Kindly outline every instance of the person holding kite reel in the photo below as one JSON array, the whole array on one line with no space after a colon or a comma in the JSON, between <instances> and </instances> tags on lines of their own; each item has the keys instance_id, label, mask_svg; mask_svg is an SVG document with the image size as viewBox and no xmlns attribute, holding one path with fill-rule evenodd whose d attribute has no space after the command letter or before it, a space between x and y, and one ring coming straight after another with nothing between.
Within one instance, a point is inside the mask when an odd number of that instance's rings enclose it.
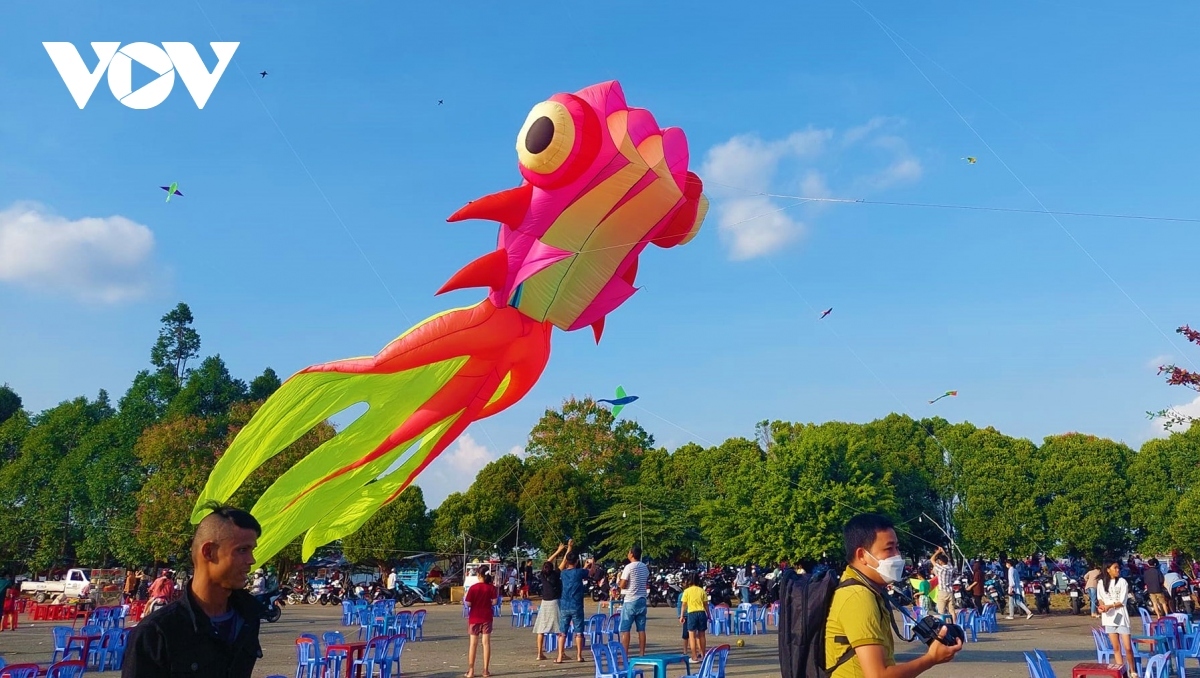
<instances>
[{"instance_id":1,"label":"person holding kite reel","mask_svg":"<svg viewBox=\"0 0 1200 678\"><path fill-rule=\"evenodd\" d=\"M914 678L934 666L951 661L963 647L965 636L961 627L932 616L913 620L913 639L919 639L929 647L921 657L897 664L894 654L894 634L904 637L896 627L891 605L884 592L886 585L902 579L904 566L893 522L886 517L874 514L862 514L850 519L842 532L848 565L839 580L833 571L817 576L786 575L781 585L779 617L779 647L782 678ZM900 608L903 615L911 615L906 609Z\"/></svg>"}]
</instances>

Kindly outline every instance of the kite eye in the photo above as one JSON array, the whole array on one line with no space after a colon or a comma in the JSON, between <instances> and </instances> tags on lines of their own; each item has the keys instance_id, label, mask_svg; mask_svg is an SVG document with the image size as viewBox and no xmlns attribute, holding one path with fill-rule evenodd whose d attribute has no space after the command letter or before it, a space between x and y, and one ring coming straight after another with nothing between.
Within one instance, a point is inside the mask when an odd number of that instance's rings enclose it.
<instances>
[{"instance_id":1,"label":"kite eye","mask_svg":"<svg viewBox=\"0 0 1200 678\"><path fill-rule=\"evenodd\" d=\"M574 120L564 104L554 101L546 101L536 105L530 112L525 123L520 132L517 146L519 161L524 168L541 175L549 175L561 168L567 161L574 146L576 133Z\"/></svg>"},{"instance_id":2,"label":"kite eye","mask_svg":"<svg viewBox=\"0 0 1200 678\"><path fill-rule=\"evenodd\" d=\"M594 159L598 148L599 123L595 113L586 103L571 95L558 95L534 106L517 136L516 148L522 173L532 184L547 188L567 183L582 173Z\"/></svg>"}]
</instances>

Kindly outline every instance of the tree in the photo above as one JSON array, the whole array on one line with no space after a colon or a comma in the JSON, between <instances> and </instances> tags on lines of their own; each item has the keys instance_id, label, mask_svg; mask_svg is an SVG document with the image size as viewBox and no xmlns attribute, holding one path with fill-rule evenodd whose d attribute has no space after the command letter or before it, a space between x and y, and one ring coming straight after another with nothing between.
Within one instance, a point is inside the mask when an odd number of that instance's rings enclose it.
<instances>
[{"instance_id":1,"label":"tree","mask_svg":"<svg viewBox=\"0 0 1200 678\"><path fill-rule=\"evenodd\" d=\"M743 439L730 439L721 446L726 458L720 467L726 478L718 496L701 504L703 533L709 546L707 555L721 562L771 562L783 559L794 561L841 557L841 528L854 514L870 511L892 514L896 506L888 478L884 476L872 453L852 444L857 426L835 422L819 425L787 424L776 422L772 426L771 455L766 455L755 442Z\"/></svg>"},{"instance_id":2,"label":"tree","mask_svg":"<svg viewBox=\"0 0 1200 678\"><path fill-rule=\"evenodd\" d=\"M151 351L151 362L160 371L173 376L176 383L181 385L187 374L187 362L192 359L198 357L201 343L199 334L191 326L195 320L187 304L181 302L160 319L163 324L157 341Z\"/></svg>"},{"instance_id":3,"label":"tree","mask_svg":"<svg viewBox=\"0 0 1200 678\"><path fill-rule=\"evenodd\" d=\"M233 404L246 398L248 394L247 386L242 380L233 378L219 354L204 359L199 368L190 372L184 386L172 401L167 411L171 415L186 415L205 417L217 417L225 415Z\"/></svg>"},{"instance_id":4,"label":"tree","mask_svg":"<svg viewBox=\"0 0 1200 678\"><path fill-rule=\"evenodd\" d=\"M531 461L561 463L571 466L606 492L636 482L641 455L654 446L654 438L634 421L628 419L614 420L610 411L589 398L581 400L570 398L564 402L560 411L548 409L530 433L526 450Z\"/></svg>"},{"instance_id":5,"label":"tree","mask_svg":"<svg viewBox=\"0 0 1200 678\"><path fill-rule=\"evenodd\" d=\"M19 395L5 383L0 389L0 424L2 424L15 414L22 409L22 401Z\"/></svg>"},{"instance_id":6,"label":"tree","mask_svg":"<svg viewBox=\"0 0 1200 678\"><path fill-rule=\"evenodd\" d=\"M641 545L645 558L663 558L676 557L684 553L691 555L701 538L699 525L690 513L688 506L679 494L659 491L655 488L640 485L618 489L615 502L597 516L591 524L604 537L596 543L595 550L601 560L621 560L632 545Z\"/></svg>"},{"instance_id":7,"label":"tree","mask_svg":"<svg viewBox=\"0 0 1200 678\"><path fill-rule=\"evenodd\" d=\"M135 451L141 464L147 468L148 477L137 496L136 536L138 541L156 562L187 562L193 530L190 523L192 509L218 456L226 447L226 426L213 418L185 416L164 421L147 429L138 441Z\"/></svg>"},{"instance_id":8,"label":"tree","mask_svg":"<svg viewBox=\"0 0 1200 678\"><path fill-rule=\"evenodd\" d=\"M1118 556L1131 546L1128 486L1124 471L1128 466L1133 453L1128 447L1110 440L1077 433L1046 437L1039 451L1041 462L1037 487L1044 503L1051 553L1058 556L1087 554L1097 559L1107 556Z\"/></svg>"},{"instance_id":9,"label":"tree","mask_svg":"<svg viewBox=\"0 0 1200 678\"><path fill-rule=\"evenodd\" d=\"M379 567L402 558L427 551L432 525L420 487L411 484L399 497L384 506L356 531L342 540L343 553L347 560L354 563L370 562Z\"/></svg>"},{"instance_id":10,"label":"tree","mask_svg":"<svg viewBox=\"0 0 1200 678\"><path fill-rule=\"evenodd\" d=\"M262 374L252 380L249 389L249 399L253 401L265 400L277 390L279 389L282 383L278 376L272 368L267 367Z\"/></svg>"},{"instance_id":11,"label":"tree","mask_svg":"<svg viewBox=\"0 0 1200 678\"><path fill-rule=\"evenodd\" d=\"M1043 551L1046 538L1044 505L1039 499L1038 491L1040 478L1036 446L1030 441L1007 436L992 428L978 429L967 422L940 430L939 437L951 451L950 463L953 487L958 500L953 511L955 525L961 536L960 547L969 554L1033 553Z\"/></svg>"},{"instance_id":12,"label":"tree","mask_svg":"<svg viewBox=\"0 0 1200 678\"><path fill-rule=\"evenodd\" d=\"M1176 519L1194 520L1195 514L1181 514L1181 498L1200 483L1200 424L1193 423L1186 432L1172 433L1167 439L1152 439L1145 442L1139 451L1133 454L1124 473L1127 479L1131 526L1134 531L1134 539L1145 552L1165 553L1176 547L1189 552L1200 546L1200 542L1181 540Z\"/></svg>"}]
</instances>

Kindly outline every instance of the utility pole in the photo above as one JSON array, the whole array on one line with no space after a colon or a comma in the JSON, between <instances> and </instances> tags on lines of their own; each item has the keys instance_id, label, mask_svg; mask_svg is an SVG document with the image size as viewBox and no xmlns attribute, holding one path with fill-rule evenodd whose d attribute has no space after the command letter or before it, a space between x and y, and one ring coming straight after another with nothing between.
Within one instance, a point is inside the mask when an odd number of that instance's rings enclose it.
<instances>
[{"instance_id":1,"label":"utility pole","mask_svg":"<svg viewBox=\"0 0 1200 678\"><path fill-rule=\"evenodd\" d=\"M642 502L639 500L639 540L641 548L644 553L644 526L643 519Z\"/></svg>"},{"instance_id":2,"label":"utility pole","mask_svg":"<svg viewBox=\"0 0 1200 678\"><path fill-rule=\"evenodd\" d=\"M514 551L516 555L517 564L519 570L521 567L521 562L519 542L520 518L518 517L516 524L516 539L514 545Z\"/></svg>"}]
</instances>

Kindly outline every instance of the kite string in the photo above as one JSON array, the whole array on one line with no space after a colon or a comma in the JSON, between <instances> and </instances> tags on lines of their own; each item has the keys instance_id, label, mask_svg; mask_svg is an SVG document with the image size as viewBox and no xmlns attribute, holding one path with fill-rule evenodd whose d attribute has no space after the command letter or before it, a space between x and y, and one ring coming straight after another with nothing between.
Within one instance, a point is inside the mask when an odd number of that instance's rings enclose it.
<instances>
[{"instance_id":1,"label":"kite string","mask_svg":"<svg viewBox=\"0 0 1200 678\"><path fill-rule=\"evenodd\" d=\"M1116 280L1107 270L1040 199L1003 158L954 105L895 38L900 35L885 24L866 8L857 0L848 0L871 18L907 60L959 119L997 160L1021 187L1087 257L1159 333L1175 351L1179 352L1195 369L1195 365L1187 354L1180 350L1172 338L1164 332L1151 317Z\"/></svg>"},{"instance_id":2,"label":"kite string","mask_svg":"<svg viewBox=\"0 0 1200 678\"><path fill-rule=\"evenodd\" d=\"M385 281L328 197L279 124L274 116L266 105L237 61L232 61L240 75L302 169L357 250L404 318L406 322L411 323L411 319L403 309ZM193 0L219 41L222 40L219 32L198 0Z\"/></svg>"}]
</instances>

